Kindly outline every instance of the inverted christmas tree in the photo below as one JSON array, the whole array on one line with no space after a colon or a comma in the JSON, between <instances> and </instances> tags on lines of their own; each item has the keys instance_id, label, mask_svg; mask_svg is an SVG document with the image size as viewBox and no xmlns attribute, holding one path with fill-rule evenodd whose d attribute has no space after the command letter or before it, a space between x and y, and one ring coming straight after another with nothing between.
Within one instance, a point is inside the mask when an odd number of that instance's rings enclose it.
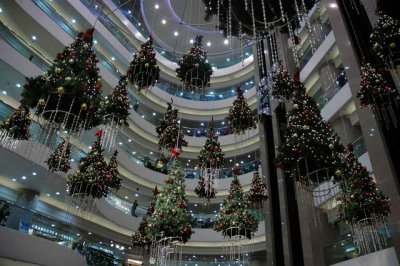
<instances>
[{"instance_id":1,"label":"inverted christmas tree","mask_svg":"<svg viewBox=\"0 0 400 266\"><path fill-rule=\"evenodd\" d=\"M89 29L85 32L81 32L72 44L68 45L62 52L58 53L51 68L41 76L31 78L27 78L22 95L30 107L37 107L37 112L44 118L63 125L67 129L76 129L78 123L83 123L86 129L100 124L102 118L98 116L98 111L102 97L102 86L97 65L98 60L93 51L93 33L94 29Z\"/></svg>"},{"instance_id":2,"label":"inverted christmas tree","mask_svg":"<svg viewBox=\"0 0 400 266\"><path fill-rule=\"evenodd\" d=\"M63 140L58 146L56 149L50 156L46 162L50 171L57 172L62 172L67 173L69 169L71 169L70 163L71 145L68 141Z\"/></svg>"},{"instance_id":3,"label":"inverted christmas tree","mask_svg":"<svg viewBox=\"0 0 400 266\"><path fill-rule=\"evenodd\" d=\"M164 115L159 121L156 127L156 131L158 135L159 143L159 149L163 149L167 150L175 148L182 150L182 146L187 146L187 142L184 138L183 130L182 130L178 121L178 109L173 109L171 103L168 103L167 111Z\"/></svg>"},{"instance_id":4,"label":"inverted christmas tree","mask_svg":"<svg viewBox=\"0 0 400 266\"><path fill-rule=\"evenodd\" d=\"M272 96L277 99L281 100L282 99L290 100L292 96L293 92L294 85L293 80L288 73L286 69L284 69L283 65L279 65L275 73L273 81L274 81L272 88Z\"/></svg>"},{"instance_id":5,"label":"inverted christmas tree","mask_svg":"<svg viewBox=\"0 0 400 266\"><path fill-rule=\"evenodd\" d=\"M102 108L102 114L104 118L104 123L112 124L115 123L119 126L128 126L127 119L130 113L130 99L128 95L127 88L126 76L121 76L119 81L117 85L114 89L111 95L107 95L107 99L104 100Z\"/></svg>"},{"instance_id":6,"label":"inverted christmas tree","mask_svg":"<svg viewBox=\"0 0 400 266\"><path fill-rule=\"evenodd\" d=\"M237 97L234 101L232 106L230 108L229 113L227 117L228 125L231 131L235 134L239 134L243 133L247 130L252 128L257 129L257 119L250 108L246 100L240 87L236 88L237 93Z\"/></svg>"},{"instance_id":7,"label":"inverted christmas tree","mask_svg":"<svg viewBox=\"0 0 400 266\"><path fill-rule=\"evenodd\" d=\"M261 179L259 171L257 167L253 174L253 178L251 183L251 187L247 197L249 202L256 207L256 205L258 205L262 204L262 202L267 200L268 199L267 192L267 187L265 183Z\"/></svg>"},{"instance_id":8,"label":"inverted christmas tree","mask_svg":"<svg viewBox=\"0 0 400 266\"><path fill-rule=\"evenodd\" d=\"M353 146L350 144L348 148L348 153L346 156L346 162L347 166L343 181L340 183L342 195L340 198L339 213L340 220L350 223L355 223L365 218L380 217L387 217L390 213L390 199L384 195L381 191L379 191L373 178L367 170L358 160L354 153Z\"/></svg>"},{"instance_id":9,"label":"inverted christmas tree","mask_svg":"<svg viewBox=\"0 0 400 266\"><path fill-rule=\"evenodd\" d=\"M228 237L241 236L246 237L250 239L257 230L258 228L258 222L253 214L249 211L249 207L241 185L238 179L237 175L234 175L230 188L228 197L224 201L222 207L221 207L213 228L215 231L222 232L223 235Z\"/></svg>"},{"instance_id":10,"label":"inverted christmas tree","mask_svg":"<svg viewBox=\"0 0 400 266\"><path fill-rule=\"evenodd\" d=\"M184 243L185 243L190 239L192 232L192 225L193 221L188 212L188 203L186 199L185 192L184 176L179 160L173 159L169 165L169 170L167 179L165 181L165 185L157 196L154 212L147 220L148 225L146 232L150 238L167 237L173 237Z\"/></svg>"},{"instance_id":11,"label":"inverted christmas tree","mask_svg":"<svg viewBox=\"0 0 400 266\"><path fill-rule=\"evenodd\" d=\"M31 123L30 113L29 108L25 103L25 101L21 99L20 101L20 105L18 109L14 110L10 116L6 118L0 126L0 141L7 141L7 139L22 140L27 140L29 137L29 127Z\"/></svg>"},{"instance_id":12,"label":"inverted christmas tree","mask_svg":"<svg viewBox=\"0 0 400 266\"><path fill-rule=\"evenodd\" d=\"M372 47L372 51L384 62L392 63L393 62L395 66L399 65L398 59L400 55L400 30L399 32L400 25L400 21L394 19L381 11L378 14L378 20L376 24L373 29L373 31L370 36L370 40Z\"/></svg>"},{"instance_id":13,"label":"inverted christmas tree","mask_svg":"<svg viewBox=\"0 0 400 266\"><path fill-rule=\"evenodd\" d=\"M360 91L356 94L360 101L361 107L369 106L373 109L377 108L379 104L388 100L389 99L395 99L398 95L398 91L390 86L381 73L377 70L369 63L366 63L361 66L361 78Z\"/></svg>"},{"instance_id":14,"label":"inverted christmas tree","mask_svg":"<svg viewBox=\"0 0 400 266\"><path fill-rule=\"evenodd\" d=\"M107 183L109 176L108 170L108 166L104 159L103 152L103 148L101 147L101 143L102 131L100 130L96 132L96 141L92 144L91 149L87 155L79 160L78 168L74 174L69 175L67 180L68 190L68 194L69 196L77 194L84 196L90 196L94 198L99 198L106 197L108 193L108 183Z\"/></svg>"},{"instance_id":15,"label":"inverted christmas tree","mask_svg":"<svg viewBox=\"0 0 400 266\"><path fill-rule=\"evenodd\" d=\"M198 159L199 160L197 165L200 170L200 175L198 185L195 189L195 193L201 198L206 198L210 199L215 197L215 188L213 187L214 179L219 178L219 174L220 170L224 163L224 155L221 150L220 143L212 125L207 134L206 142L200 152Z\"/></svg>"},{"instance_id":16,"label":"inverted christmas tree","mask_svg":"<svg viewBox=\"0 0 400 266\"><path fill-rule=\"evenodd\" d=\"M119 190L120 188L122 179L118 170L118 163L117 158L118 152L116 149L110 159L110 161L107 166L107 170L106 173L107 177L106 184L107 187L112 189Z\"/></svg>"},{"instance_id":17,"label":"inverted christmas tree","mask_svg":"<svg viewBox=\"0 0 400 266\"><path fill-rule=\"evenodd\" d=\"M159 74L160 70L157 64L156 56L156 52L152 45L154 44L151 38L145 42L141 45L141 49L136 53L134 55L127 73L128 78L131 84L136 85L139 92L139 94L141 90L154 85L159 79Z\"/></svg>"},{"instance_id":18,"label":"inverted christmas tree","mask_svg":"<svg viewBox=\"0 0 400 266\"><path fill-rule=\"evenodd\" d=\"M135 232L132 236L132 242L133 246L139 247L143 247L150 246L151 242L151 238L147 235L146 228L148 227L148 223L147 219L153 214L156 202L157 195L159 194L157 187L153 190L153 198L142 220L139 225L137 232Z\"/></svg>"},{"instance_id":19,"label":"inverted christmas tree","mask_svg":"<svg viewBox=\"0 0 400 266\"><path fill-rule=\"evenodd\" d=\"M292 100L293 108L287 113L287 125L283 132L284 136L283 141L278 148L278 155L276 161L276 166L282 168L288 176L294 178L301 183L306 185L334 178L337 180L341 177L342 171L341 154L344 148L337 135L333 130L331 124L324 121L317 104L311 97L306 94L303 84L297 83L295 95ZM325 169L326 174L308 175L318 169Z\"/></svg>"},{"instance_id":20,"label":"inverted christmas tree","mask_svg":"<svg viewBox=\"0 0 400 266\"><path fill-rule=\"evenodd\" d=\"M206 52L202 45L202 40L203 36L197 35L195 39L192 48L178 61L179 68L176 69L177 76L181 81L186 89L193 91L196 90L203 89L210 86L210 78L213 72L212 68L207 59Z\"/></svg>"}]
</instances>

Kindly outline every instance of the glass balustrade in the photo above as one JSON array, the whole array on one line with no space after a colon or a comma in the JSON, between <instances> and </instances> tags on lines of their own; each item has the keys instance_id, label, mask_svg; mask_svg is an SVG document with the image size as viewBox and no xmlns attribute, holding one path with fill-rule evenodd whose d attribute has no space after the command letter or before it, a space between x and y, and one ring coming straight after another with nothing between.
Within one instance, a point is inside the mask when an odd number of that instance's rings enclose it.
<instances>
[{"instance_id":1,"label":"glass balustrade","mask_svg":"<svg viewBox=\"0 0 400 266\"><path fill-rule=\"evenodd\" d=\"M322 28L320 33L319 36L315 36L316 40L312 48L311 44L307 44L309 45L304 49L304 51L300 53L299 59L300 63L300 69L303 69L308 62L309 62L313 55L323 42L332 30L332 28L329 21L328 21L322 25Z\"/></svg>"},{"instance_id":2,"label":"glass balustrade","mask_svg":"<svg viewBox=\"0 0 400 266\"><path fill-rule=\"evenodd\" d=\"M320 109L322 109L337 93L339 91L347 84L347 77L345 71L342 71L326 89L319 88L321 89L317 90L313 96L314 100L319 104Z\"/></svg>"},{"instance_id":3,"label":"glass balustrade","mask_svg":"<svg viewBox=\"0 0 400 266\"><path fill-rule=\"evenodd\" d=\"M361 156L367 152L367 149L365 141L364 136L361 136L352 142L354 150L354 154L356 157L360 157Z\"/></svg>"}]
</instances>

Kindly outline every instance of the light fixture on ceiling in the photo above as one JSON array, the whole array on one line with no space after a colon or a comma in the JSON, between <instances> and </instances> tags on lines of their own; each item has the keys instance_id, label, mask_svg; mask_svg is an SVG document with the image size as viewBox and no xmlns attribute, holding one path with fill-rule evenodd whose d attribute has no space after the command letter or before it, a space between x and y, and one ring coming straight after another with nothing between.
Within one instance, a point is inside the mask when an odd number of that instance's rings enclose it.
<instances>
[{"instance_id":1,"label":"light fixture on ceiling","mask_svg":"<svg viewBox=\"0 0 400 266\"><path fill-rule=\"evenodd\" d=\"M2 94L7 95L7 91L2 91Z\"/></svg>"},{"instance_id":2,"label":"light fixture on ceiling","mask_svg":"<svg viewBox=\"0 0 400 266\"><path fill-rule=\"evenodd\" d=\"M97 40L93 40L93 43L96 44L97 44Z\"/></svg>"},{"instance_id":3,"label":"light fixture on ceiling","mask_svg":"<svg viewBox=\"0 0 400 266\"><path fill-rule=\"evenodd\" d=\"M228 45L229 44L229 40L227 39L225 39L224 42L225 45Z\"/></svg>"},{"instance_id":4,"label":"light fixture on ceiling","mask_svg":"<svg viewBox=\"0 0 400 266\"><path fill-rule=\"evenodd\" d=\"M35 176L38 174L36 172L32 172L32 175Z\"/></svg>"},{"instance_id":5,"label":"light fixture on ceiling","mask_svg":"<svg viewBox=\"0 0 400 266\"><path fill-rule=\"evenodd\" d=\"M191 38L189 42L192 44L194 43L194 40L192 39Z\"/></svg>"},{"instance_id":6,"label":"light fixture on ceiling","mask_svg":"<svg viewBox=\"0 0 400 266\"><path fill-rule=\"evenodd\" d=\"M153 152L152 151L148 152L152 155L153 155Z\"/></svg>"},{"instance_id":7,"label":"light fixture on ceiling","mask_svg":"<svg viewBox=\"0 0 400 266\"><path fill-rule=\"evenodd\" d=\"M125 196L125 199L128 199L128 196Z\"/></svg>"},{"instance_id":8,"label":"light fixture on ceiling","mask_svg":"<svg viewBox=\"0 0 400 266\"><path fill-rule=\"evenodd\" d=\"M26 176L22 176L21 178L22 180L26 180Z\"/></svg>"},{"instance_id":9,"label":"light fixture on ceiling","mask_svg":"<svg viewBox=\"0 0 400 266\"><path fill-rule=\"evenodd\" d=\"M123 145L123 143L121 142L119 142L119 145Z\"/></svg>"},{"instance_id":10,"label":"light fixture on ceiling","mask_svg":"<svg viewBox=\"0 0 400 266\"><path fill-rule=\"evenodd\" d=\"M230 60L230 58L225 59L227 60L228 63Z\"/></svg>"},{"instance_id":11,"label":"light fixture on ceiling","mask_svg":"<svg viewBox=\"0 0 400 266\"><path fill-rule=\"evenodd\" d=\"M164 19L162 19L162 24L166 24L167 21Z\"/></svg>"},{"instance_id":12,"label":"light fixture on ceiling","mask_svg":"<svg viewBox=\"0 0 400 266\"><path fill-rule=\"evenodd\" d=\"M48 193L47 192L46 196L50 197L50 194Z\"/></svg>"},{"instance_id":13,"label":"light fixture on ceiling","mask_svg":"<svg viewBox=\"0 0 400 266\"><path fill-rule=\"evenodd\" d=\"M115 57L110 58L112 59L113 62L115 59Z\"/></svg>"},{"instance_id":14,"label":"light fixture on ceiling","mask_svg":"<svg viewBox=\"0 0 400 266\"><path fill-rule=\"evenodd\" d=\"M335 3L331 3L329 6L330 8L334 8L334 9L338 7L339 6Z\"/></svg>"},{"instance_id":15,"label":"light fixture on ceiling","mask_svg":"<svg viewBox=\"0 0 400 266\"><path fill-rule=\"evenodd\" d=\"M159 5L157 4L155 4L155 9L159 9Z\"/></svg>"},{"instance_id":16,"label":"light fixture on ceiling","mask_svg":"<svg viewBox=\"0 0 400 266\"><path fill-rule=\"evenodd\" d=\"M154 116L156 116L156 113L154 112L151 114Z\"/></svg>"},{"instance_id":17,"label":"light fixture on ceiling","mask_svg":"<svg viewBox=\"0 0 400 266\"><path fill-rule=\"evenodd\" d=\"M70 21L74 24L77 22L75 21L77 20L73 19Z\"/></svg>"},{"instance_id":18,"label":"light fixture on ceiling","mask_svg":"<svg viewBox=\"0 0 400 266\"><path fill-rule=\"evenodd\" d=\"M136 197L138 197L140 195L136 193L135 196Z\"/></svg>"},{"instance_id":19,"label":"light fixture on ceiling","mask_svg":"<svg viewBox=\"0 0 400 266\"><path fill-rule=\"evenodd\" d=\"M128 139L128 142L132 142L132 140L130 139Z\"/></svg>"},{"instance_id":20,"label":"light fixture on ceiling","mask_svg":"<svg viewBox=\"0 0 400 266\"><path fill-rule=\"evenodd\" d=\"M178 31L175 31L174 34L174 36L178 36L179 35Z\"/></svg>"},{"instance_id":21,"label":"light fixture on ceiling","mask_svg":"<svg viewBox=\"0 0 400 266\"><path fill-rule=\"evenodd\" d=\"M31 38L33 41L37 40L37 37L34 35L32 35Z\"/></svg>"},{"instance_id":22,"label":"light fixture on ceiling","mask_svg":"<svg viewBox=\"0 0 400 266\"><path fill-rule=\"evenodd\" d=\"M60 195L60 191L59 193L57 190L56 195Z\"/></svg>"},{"instance_id":23,"label":"light fixture on ceiling","mask_svg":"<svg viewBox=\"0 0 400 266\"><path fill-rule=\"evenodd\" d=\"M21 84L17 83L16 85L19 89L21 86Z\"/></svg>"},{"instance_id":24,"label":"light fixture on ceiling","mask_svg":"<svg viewBox=\"0 0 400 266\"><path fill-rule=\"evenodd\" d=\"M211 46L211 42L207 42L207 46L211 47L209 46Z\"/></svg>"},{"instance_id":25,"label":"light fixture on ceiling","mask_svg":"<svg viewBox=\"0 0 400 266\"><path fill-rule=\"evenodd\" d=\"M4 12L3 11L1 7L0 9L0 13Z\"/></svg>"},{"instance_id":26,"label":"light fixture on ceiling","mask_svg":"<svg viewBox=\"0 0 400 266\"><path fill-rule=\"evenodd\" d=\"M14 178L11 180L14 182L18 181Z\"/></svg>"}]
</instances>

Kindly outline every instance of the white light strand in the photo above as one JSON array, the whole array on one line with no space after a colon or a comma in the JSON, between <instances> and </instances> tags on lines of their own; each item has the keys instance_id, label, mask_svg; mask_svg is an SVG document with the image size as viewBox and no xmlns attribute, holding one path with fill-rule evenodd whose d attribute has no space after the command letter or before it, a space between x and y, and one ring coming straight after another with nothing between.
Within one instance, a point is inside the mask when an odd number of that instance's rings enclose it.
<instances>
[{"instance_id":1,"label":"white light strand","mask_svg":"<svg viewBox=\"0 0 400 266\"><path fill-rule=\"evenodd\" d=\"M243 51L244 53L243 44L243 38L242 25L240 20L239 22L239 45L240 53L241 65L244 66L244 58Z\"/></svg>"},{"instance_id":2,"label":"white light strand","mask_svg":"<svg viewBox=\"0 0 400 266\"><path fill-rule=\"evenodd\" d=\"M313 54L316 50L316 45L314 33L312 25L310 21L310 19L306 13L304 16L304 17L306 24L307 29L310 42L310 46Z\"/></svg>"},{"instance_id":3,"label":"white light strand","mask_svg":"<svg viewBox=\"0 0 400 266\"><path fill-rule=\"evenodd\" d=\"M251 0L251 12L252 16L253 32L253 37L256 38L256 24L255 20L254 7L253 0Z\"/></svg>"},{"instance_id":4,"label":"white light strand","mask_svg":"<svg viewBox=\"0 0 400 266\"><path fill-rule=\"evenodd\" d=\"M275 63L279 63L278 48L277 50L276 41L276 31L274 28L272 31L272 43L273 51L273 55L275 58Z\"/></svg>"},{"instance_id":5,"label":"white light strand","mask_svg":"<svg viewBox=\"0 0 400 266\"><path fill-rule=\"evenodd\" d=\"M281 13L281 16L282 22L285 22L285 16L283 8L282 0L279 0L279 4Z\"/></svg>"},{"instance_id":6,"label":"white light strand","mask_svg":"<svg viewBox=\"0 0 400 266\"><path fill-rule=\"evenodd\" d=\"M291 46L290 44L292 51L294 60L296 67L298 67L300 66L299 62L299 58L297 48L295 47L295 43L294 34L291 23L289 23L291 22L287 23L288 27L289 35L291 42Z\"/></svg>"},{"instance_id":7,"label":"white light strand","mask_svg":"<svg viewBox=\"0 0 400 266\"><path fill-rule=\"evenodd\" d=\"M263 13L264 25L265 31L267 34L268 28L266 16L265 5L264 0L261 0L262 4L262 9Z\"/></svg>"},{"instance_id":8,"label":"white light strand","mask_svg":"<svg viewBox=\"0 0 400 266\"><path fill-rule=\"evenodd\" d=\"M230 49L232 49L232 7L231 0L229 0L228 3L228 31L229 41Z\"/></svg>"},{"instance_id":9,"label":"white light strand","mask_svg":"<svg viewBox=\"0 0 400 266\"><path fill-rule=\"evenodd\" d=\"M220 0L217 0L217 30L221 29L220 28L220 18L219 20L220 16Z\"/></svg>"},{"instance_id":10,"label":"white light strand","mask_svg":"<svg viewBox=\"0 0 400 266\"><path fill-rule=\"evenodd\" d=\"M302 14L298 5L297 0L293 1L295 2L295 8L297 15L297 19L298 17L299 25L301 23L303 18L302 15Z\"/></svg>"},{"instance_id":11,"label":"white light strand","mask_svg":"<svg viewBox=\"0 0 400 266\"><path fill-rule=\"evenodd\" d=\"M245 11L248 11L248 2L249 1L245 0Z\"/></svg>"}]
</instances>

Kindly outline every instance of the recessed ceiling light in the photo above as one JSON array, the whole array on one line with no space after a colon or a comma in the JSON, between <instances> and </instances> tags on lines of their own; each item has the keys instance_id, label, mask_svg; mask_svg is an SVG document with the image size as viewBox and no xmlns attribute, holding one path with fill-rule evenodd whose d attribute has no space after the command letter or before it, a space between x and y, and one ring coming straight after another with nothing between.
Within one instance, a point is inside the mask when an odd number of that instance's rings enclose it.
<instances>
[{"instance_id":1,"label":"recessed ceiling light","mask_svg":"<svg viewBox=\"0 0 400 266\"><path fill-rule=\"evenodd\" d=\"M139 21L138 26L141 26L141 23Z\"/></svg>"},{"instance_id":2,"label":"recessed ceiling light","mask_svg":"<svg viewBox=\"0 0 400 266\"><path fill-rule=\"evenodd\" d=\"M76 20L74 19L71 20L72 23L76 23Z\"/></svg>"},{"instance_id":3,"label":"recessed ceiling light","mask_svg":"<svg viewBox=\"0 0 400 266\"><path fill-rule=\"evenodd\" d=\"M189 162L191 162L190 158L188 161Z\"/></svg>"},{"instance_id":4,"label":"recessed ceiling light","mask_svg":"<svg viewBox=\"0 0 400 266\"><path fill-rule=\"evenodd\" d=\"M7 95L7 91L3 91L1 92L5 95Z\"/></svg>"},{"instance_id":5,"label":"recessed ceiling light","mask_svg":"<svg viewBox=\"0 0 400 266\"><path fill-rule=\"evenodd\" d=\"M0 13L4 12L3 11L1 7L0 9Z\"/></svg>"},{"instance_id":6,"label":"recessed ceiling light","mask_svg":"<svg viewBox=\"0 0 400 266\"><path fill-rule=\"evenodd\" d=\"M11 180L14 182L18 181L14 178Z\"/></svg>"},{"instance_id":7,"label":"recessed ceiling light","mask_svg":"<svg viewBox=\"0 0 400 266\"><path fill-rule=\"evenodd\" d=\"M119 141L119 145L122 145L124 143L120 142Z\"/></svg>"},{"instance_id":8,"label":"recessed ceiling light","mask_svg":"<svg viewBox=\"0 0 400 266\"><path fill-rule=\"evenodd\" d=\"M133 140L129 139L128 138L128 142L131 142Z\"/></svg>"},{"instance_id":9,"label":"recessed ceiling light","mask_svg":"<svg viewBox=\"0 0 400 266\"><path fill-rule=\"evenodd\" d=\"M211 46L211 42L207 42L207 46Z\"/></svg>"},{"instance_id":10,"label":"recessed ceiling light","mask_svg":"<svg viewBox=\"0 0 400 266\"><path fill-rule=\"evenodd\" d=\"M77 236L80 236L79 232L78 234L77 232Z\"/></svg>"},{"instance_id":11,"label":"recessed ceiling light","mask_svg":"<svg viewBox=\"0 0 400 266\"><path fill-rule=\"evenodd\" d=\"M174 34L174 36L178 36L179 35L178 31L175 31Z\"/></svg>"},{"instance_id":12,"label":"recessed ceiling light","mask_svg":"<svg viewBox=\"0 0 400 266\"><path fill-rule=\"evenodd\" d=\"M194 40L192 39L190 39L190 43L193 44L194 42Z\"/></svg>"},{"instance_id":13,"label":"recessed ceiling light","mask_svg":"<svg viewBox=\"0 0 400 266\"><path fill-rule=\"evenodd\" d=\"M156 114L157 113L153 112L153 116L156 116Z\"/></svg>"},{"instance_id":14,"label":"recessed ceiling light","mask_svg":"<svg viewBox=\"0 0 400 266\"><path fill-rule=\"evenodd\" d=\"M230 60L230 58L225 59L229 62Z\"/></svg>"},{"instance_id":15,"label":"recessed ceiling light","mask_svg":"<svg viewBox=\"0 0 400 266\"><path fill-rule=\"evenodd\" d=\"M50 194L48 193L47 192L46 196L50 197Z\"/></svg>"},{"instance_id":16,"label":"recessed ceiling light","mask_svg":"<svg viewBox=\"0 0 400 266\"><path fill-rule=\"evenodd\" d=\"M339 6L335 3L331 3L329 6L332 8L336 8Z\"/></svg>"},{"instance_id":17,"label":"recessed ceiling light","mask_svg":"<svg viewBox=\"0 0 400 266\"><path fill-rule=\"evenodd\" d=\"M136 151L134 151L131 153L135 155L136 153Z\"/></svg>"},{"instance_id":18,"label":"recessed ceiling light","mask_svg":"<svg viewBox=\"0 0 400 266\"><path fill-rule=\"evenodd\" d=\"M225 39L224 42L225 45L228 45L229 44L229 40L227 39Z\"/></svg>"},{"instance_id":19,"label":"recessed ceiling light","mask_svg":"<svg viewBox=\"0 0 400 266\"><path fill-rule=\"evenodd\" d=\"M130 9L128 12L130 15L132 13Z\"/></svg>"},{"instance_id":20,"label":"recessed ceiling light","mask_svg":"<svg viewBox=\"0 0 400 266\"><path fill-rule=\"evenodd\" d=\"M153 153L151 150L150 152L151 156Z\"/></svg>"},{"instance_id":21,"label":"recessed ceiling light","mask_svg":"<svg viewBox=\"0 0 400 266\"><path fill-rule=\"evenodd\" d=\"M140 117L145 118L145 116L143 115Z\"/></svg>"},{"instance_id":22,"label":"recessed ceiling light","mask_svg":"<svg viewBox=\"0 0 400 266\"><path fill-rule=\"evenodd\" d=\"M136 193L135 196L136 197L138 197L140 195Z\"/></svg>"},{"instance_id":23,"label":"recessed ceiling light","mask_svg":"<svg viewBox=\"0 0 400 266\"><path fill-rule=\"evenodd\" d=\"M164 19L162 19L162 24L166 24L167 21Z\"/></svg>"},{"instance_id":24,"label":"recessed ceiling light","mask_svg":"<svg viewBox=\"0 0 400 266\"><path fill-rule=\"evenodd\" d=\"M60 195L60 191L59 193L57 190L56 195Z\"/></svg>"},{"instance_id":25,"label":"recessed ceiling light","mask_svg":"<svg viewBox=\"0 0 400 266\"><path fill-rule=\"evenodd\" d=\"M93 43L96 44L97 44L97 40L93 40Z\"/></svg>"},{"instance_id":26,"label":"recessed ceiling light","mask_svg":"<svg viewBox=\"0 0 400 266\"><path fill-rule=\"evenodd\" d=\"M125 199L128 199L128 196L125 196Z\"/></svg>"},{"instance_id":27,"label":"recessed ceiling light","mask_svg":"<svg viewBox=\"0 0 400 266\"><path fill-rule=\"evenodd\" d=\"M155 4L155 9L159 9L159 5L157 4Z\"/></svg>"},{"instance_id":28,"label":"recessed ceiling light","mask_svg":"<svg viewBox=\"0 0 400 266\"><path fill-rule=\"evenodd\" d=\"M70 161L73 162L76 160L72 158Z\"/></svg>"},{"instance_id":29,"label":"recessed ceiling light","mask_svg":"<svg viewBox=\"0 0 400 266\"><path fill-rule=\"evenodd\" d=\"M35 176L38 174L35 172L33 172L32 175Z\"/></svg>"},{"instance_id":30,"label":"recessed ceiling light","mask_svg":"<svg viewBox=\"0 0 400 266\"><path fill-rule=\"evenodd\" d=\"M16 85L19 89L21 86L21 84L17 83Z\"/></svg>"},{"instance_id":31,"label":"recessed ceiling light","mask_svg":"<svg viewBox=\"0 0 400 266\"><path fill-rule=\"evenodd\" d=\"M26 176L22 176L21 179L26 180Z\"/></svg>"},{"instance_id":32,"label":"recessed ceiling light","mask_svg":"<svg viewBox=\"0 0 400 266\"><path fill-rule=\"evenodd\" d=\"M89 232L87 233L90 235L93 233Z\"/></svg>"},{"instance_id":33,"label":"recessed ceiling light","mask_svg":"<svg viewBox=\"0 0 400 266\"><path fill-rule=\"evenodd\" d=\"M55 227L55 224L51 224L52 227Z\"/></svg>"},{"instance_id":34,"label":"recessed ceiling light","mask_svg":"<svg viewBox=\"0 0 400 266\"><path fill-rule=\"evenodd\" d=\"M224 125L225 123L223 120L221 124Z\"/></svg>"},{"instance_id":35,"label":"recessed ceiling light","mask_svg":"<svg viewBox=\"0 0 400 266\"><path fill-rule=\"evenodd\" d=\"M115 57L110 58L114 61L115 59Z\"/></svg>"},{"instance_id":36,"label":"recessed ceiling light","mask_svg":"<svg viewBox=\"0 0 400 266\"><path fill-rule=\"evenodd\" d=\"M33 36L32 34L31 39L35 41L36 39L37 41L37 38L34 34Z\"/></svg>"}]
</instances>

